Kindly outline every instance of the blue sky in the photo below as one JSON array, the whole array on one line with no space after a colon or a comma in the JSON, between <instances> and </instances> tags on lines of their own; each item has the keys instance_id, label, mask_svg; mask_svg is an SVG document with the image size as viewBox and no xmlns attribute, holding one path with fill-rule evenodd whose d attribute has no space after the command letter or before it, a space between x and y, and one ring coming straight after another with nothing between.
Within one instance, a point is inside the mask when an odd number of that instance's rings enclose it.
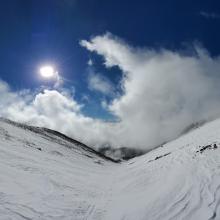
<instances>
[{"instance_id":1,"label":"blue sky","mask_svg":"<svg viewBox=\"0 0 220 220\"><path fill-rule=\"evenodd\" d=\"M59 0L12 0L1 2L0 13L0 25L1 31L0 42L1 50L0 52L1 78L9 83L14 89L29 88L34 88L46 83L36 79L36 70L41 64L48 63L54 63L65 78L70 80L66 87L73 86L77 92L75 94L77 99L81 99L85 95L92 97L89 104L87 104L85 109L86 113L95 117L110 117L99 105L99 101L102 95L88 89L87 80L88 71L87 66L88 59L93 59L95 70L106 76L116 85L120 78L120 71L116 68L109 70L104 69L102 65L102 59L94 54L90 54L79 45L80 39L88 39L92 36L105 33L108 31L124 39L128 42L135 46L157 48L164 47L176 50L185 47L185 44L191 44L196 41L201 42L205 48L207 48L211 54L215 55L219 54L220 48L220 32L218 31L220 23L220 17L210 16L213 14L219 15L220 11L220 5L219 1L141 1L116 1L88 0L84 1L70 0L63 1ZM112 97L105 96L106 100Z\"/></svg>"},{"instance_id":2,"label":"blue sky","mask_svg":"<svg viewBox=\"0 0 220 220\"><path fill-rule=\"evenodd\" d=\"M0 75L1 83L2 99L0 115L14 119L53 128L93 144L97 141L92 137L87 141L77 131L81 129L82 133L86 131L85 127L99 131L95 134L103 137L103 142L116 138L111 132L109 127L98 120L118 122L116 131L121 134L121 145L132 143L143 147L146 137L151 139L150 146L156 144L173 137L191 122L218 116L216 112L220 97L215 84L219 82L220 27L220 1L201 1L151 0L122 1L84 0L9 0L0 2L0 27L1 31L0 40ZM39 68L47 63L56 67L62 82L59 86L52 80L45 80L39 77ZM57 119L56 124L50 117L48 105L56 110ZM70 114L70 126L60 126L60 122L65 123L64 118ZM137 140L129 134L138 129L140 135ZM216 107L211 110L206 110L209 103ZM187 83L179 86L180 79ZM24 112L33 114L25 118ZM193 97L189 97L188 91L192 91ZM165 129L172 124L173 130ZM17 104L15 111L13 102ZM149 135L141 132L146 130ZM162 126L166 131L161 132ZM75 122L78 126L72 127ZM73 135L71 129L76 131ZM129 128L134 125L134 130ZM199 110L201 114L195 114Z\"/></svg>"}]
</instances>

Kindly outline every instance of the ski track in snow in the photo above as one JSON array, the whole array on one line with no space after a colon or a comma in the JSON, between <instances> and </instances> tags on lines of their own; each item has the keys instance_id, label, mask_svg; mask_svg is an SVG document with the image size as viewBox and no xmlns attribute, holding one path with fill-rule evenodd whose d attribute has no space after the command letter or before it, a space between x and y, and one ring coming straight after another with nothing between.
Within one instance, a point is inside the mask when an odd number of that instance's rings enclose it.
<instances>
[{"instance_id":1,"label":"ski track in snow","mask_svg":"<svg viewBox=\"0 0 220 220\"><path fill-rule=\"evenodd\" d=\"M20 127L0 119L0 220L33 220L103 220L173 220L177 219L194 220L220 220L220 119L210 122L147 154L119 164L110 161L54 135L49 133L37 133Z\"/></svg>"}]
</instances>

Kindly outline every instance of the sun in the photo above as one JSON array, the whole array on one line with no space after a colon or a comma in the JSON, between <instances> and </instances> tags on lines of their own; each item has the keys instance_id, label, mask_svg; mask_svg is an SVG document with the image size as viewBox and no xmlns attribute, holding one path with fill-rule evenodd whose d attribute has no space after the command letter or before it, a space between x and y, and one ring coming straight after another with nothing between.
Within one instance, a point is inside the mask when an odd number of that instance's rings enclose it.
<instances>
[{"instance_id":1,"label":"sun","mask_svg":"<svg viewBox=\"0 0 220 220\"><path fill-rule=\"evenodd\" d=\"M42 66L40 69L40 73L43 78L51 78L55 77L56 73L54 67L49 65L47 66Z\"/></svg>"}]
</instances>

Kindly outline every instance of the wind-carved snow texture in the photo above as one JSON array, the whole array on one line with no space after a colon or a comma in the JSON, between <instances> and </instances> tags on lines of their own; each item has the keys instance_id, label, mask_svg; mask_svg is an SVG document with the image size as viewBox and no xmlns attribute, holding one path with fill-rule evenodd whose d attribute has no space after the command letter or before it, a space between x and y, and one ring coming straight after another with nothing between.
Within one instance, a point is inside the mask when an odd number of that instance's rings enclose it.
<instances>
[{"instance_id":1,"label":"wind-carved snow texture","mask_svg":"<svg viewBox=\"0 0 220 220\"><path fill-rule=\"evenodd\" d=\"M220 120L210 122L147 154L122 163L116 163L100 156L85 146L76 143L55 132L45 129L27 127L4 120L0 120L0 220L13 219L14 220L27 219L41 220L54 219L84 220L88 219L99 220L103 219L112 220L137 220L142 219L157 220L161 219L165 220L178 219L195 220L220 219Z\"/></svg>"}]
</instances>

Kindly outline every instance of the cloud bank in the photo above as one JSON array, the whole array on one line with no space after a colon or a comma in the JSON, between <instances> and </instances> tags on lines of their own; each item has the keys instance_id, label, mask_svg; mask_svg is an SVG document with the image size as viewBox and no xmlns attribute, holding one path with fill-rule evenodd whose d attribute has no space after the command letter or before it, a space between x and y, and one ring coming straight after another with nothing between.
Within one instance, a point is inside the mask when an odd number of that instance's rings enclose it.
<instances>
[{"instance_id":1,"label":"cloud bank","mask_svg":"<svg viewBox=\"0 0 220 220\"><path fill-rule=\"evenodd\" d=\"M88 41L84 40L79 43L89 51L96 53L104 58L104 65L108 68L115 66L119 67L123 74L120 84L122 92L121 96L113 97L111 104L105 103L105 107L118 119L117 122L110 123L88 117L81 113L82 105L74 100L67 91L46 90L35 94L29 91L24 91L17 93L11 92L9 86L3 82L0 83L0 90L1 94L0 101L0 114L11 119L56 129L70 136L93 146L99 146L104 143L108 143L116 147L124 146L148 149L178 136L186 126L192 123L206 119L212 119L220 116L220 91L219 87L220 79L220 57L211 57L208 52L200 47L196 47L194 51L190 56L177 51L172 51L164 49L156 50L145 48L136 48L129 45L122 40L110 34L106 34L101 36L97 36Z\"/></svg>"},{"instance_id":2,"label":"cloud bank","mask_svg":"<svg viewBox=\"0 0 220 220\"><path fill-rule=\"evenodd\" d=\"M117 132L123 139L126 144L132 143L133 146L153 146L175 137L190 123L219 116L220 98L219 81L220 61L219 57L215 58L211 58L209 54L204 49L197 47L192 55L185 55L180 53L162 49L160 51L136 48L130 46L120 39L108 34L102 36L98 36L88 41L81 41L81 45L89 50L98 54L104 57L105 61L104 65L108 68L114 66L118 66L123 73L123 78L121 84L124 93L118 98L115 98L109 106L109 110L120 119L120 127Z\"/></svg>"}]
</instances>

